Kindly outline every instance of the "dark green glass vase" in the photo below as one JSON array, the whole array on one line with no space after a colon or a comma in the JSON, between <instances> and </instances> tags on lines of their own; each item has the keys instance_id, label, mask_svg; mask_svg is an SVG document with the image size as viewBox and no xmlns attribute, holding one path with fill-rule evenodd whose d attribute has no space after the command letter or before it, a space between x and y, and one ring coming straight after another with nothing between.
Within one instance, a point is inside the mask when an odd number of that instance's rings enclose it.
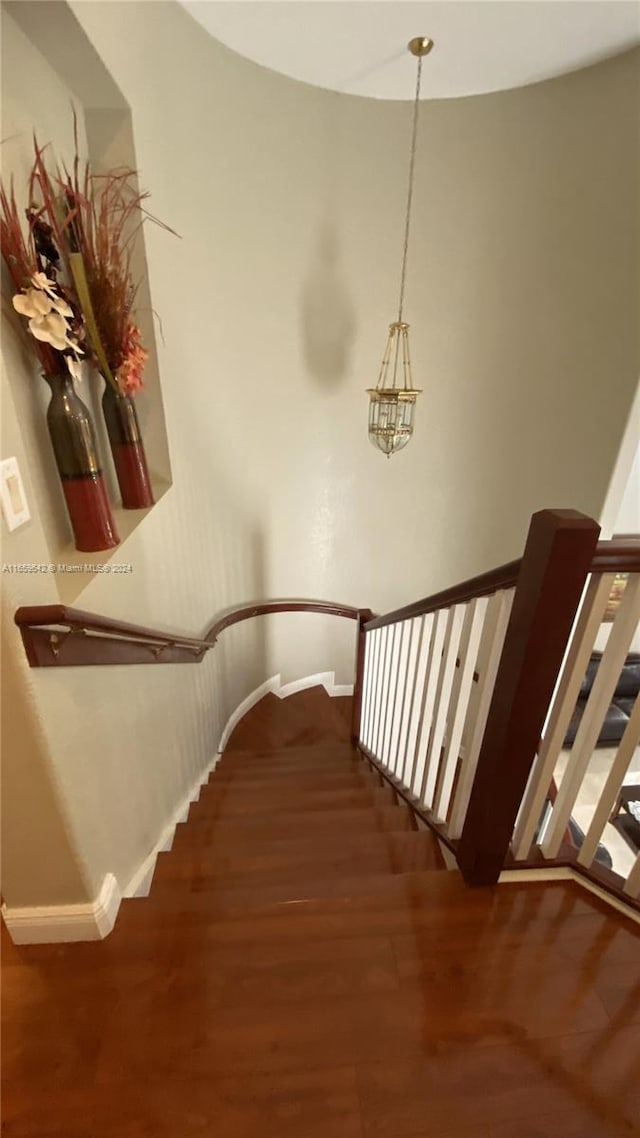
<instances>
[{"instance_id":1,"label":"dark green glass vase","mask_svg":"<svg viewBox=\"0 0 640 1138\"><path fill-rule=\"evenodd\" d=\"M99 464L94 431L88 409L76 393L71 377L67 374L44 376L53 394L47 410L47 423L77 550L85 552L96 552L117 546L119 541L102 471Z\"/></svg>"}]
</instances>

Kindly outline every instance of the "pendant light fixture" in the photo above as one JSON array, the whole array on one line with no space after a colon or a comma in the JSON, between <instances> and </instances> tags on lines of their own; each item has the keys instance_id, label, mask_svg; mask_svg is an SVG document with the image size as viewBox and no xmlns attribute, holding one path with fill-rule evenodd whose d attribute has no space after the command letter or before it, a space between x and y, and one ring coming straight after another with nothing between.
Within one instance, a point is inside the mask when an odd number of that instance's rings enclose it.
<instances>
[{"instance_id":1,"label":"pendant light fixture","mask_svg":"<svg viewBox=\"0 0 640 1138\"><path fill-rule=\"evenodd\" d=\"M389 334L376 387L369 390L369 437L372 444L389 456L408 444L413 432L416 400L422 389L413 388L408 336L409 326L403 319L404 298L413 189L421 76L423 58L433 49L433 41L427 37L415 37L408 43L408 50L418 60L409 169L409 176L398 317L389 327Z\"/></svg>"}]
</instances>

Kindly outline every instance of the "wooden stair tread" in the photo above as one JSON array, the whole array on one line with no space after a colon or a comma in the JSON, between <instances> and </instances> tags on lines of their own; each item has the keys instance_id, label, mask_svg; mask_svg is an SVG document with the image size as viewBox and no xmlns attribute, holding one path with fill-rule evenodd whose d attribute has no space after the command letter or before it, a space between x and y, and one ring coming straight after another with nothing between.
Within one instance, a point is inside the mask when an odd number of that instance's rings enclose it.
<instances>
[{"instance_id":1,"label":"wooden stair tread","mask_svg":"<svg viewBox=\"0 0 640 1138\"><path fill-rule=\"evenodd\" d=\"M314 839L282 839L263 843L260 849L248 850L236 841L222 838L205 848L184 847L159 856L155 875L160 879L184 878L188 880L205 877L226 887L253 875L257 884L302 878L304 874L327 876L336 871L352 876L383 872L397 873L441 867L443 863L436 839L430 832L406 831L379 834L344 834L325 841Z\"/></svg>"},{"instance_id":2,"label":"wooden stair tread","mask_svg":"<svg viewBox=\"0 0 640 1138\"><path fill-rule=\"evenodd\" d=\"M350 763L360 765L362 761L359 751L350 743L337 741L333 743L319 743L281 749L255 746L248 749L234 751L224 750L218 761L218 770L230 767L237 769L244 766L249 768L261 763L269 764L275 767L285 767L297 764L306 765L343 764Z\"/></svg>"},{"instance_id":3,"label":"wooden stair tread","mask_svg":"<svg viewBox=\"0 0 640 1138\"><path fill-rule=\"evenodd\" d=\"M304 890L299 885L283 884L258 888L208 889L198 881L191 889L168 882L154 882L150 896L153 905L145 906L141 898L124 901L115 931L139 929L142 935L152 928L158 935L179 938L205 933L207 940L236 942L287 939L303 940L316 937L378 935L384 930L405 933L427 931L455 914L453 920L471 921L478 906L484 911L487 901L485 891L470 892L457 872L430 869L395 875L386 872L358 877L318 878Z\"/></svg>"},{"instance_id":4,"label":"wooden stair tread","mask_svg":"<svg viewBox=\"0 0 640 1138\"><path fill-rule=\"evenodd\" d=\"M338 833L383 832L387 830L412 830L416 829L412 812L403 804L379 808L362 806L352 808L324 810L314 814L308 811L301 815L297 811L279 813L276 827L270 813L243 818L214 820L203 816L190 815L188 824L177 826L172 849L181 848L188 842L194 845L205 845L219 837L228 836L246 844L261 842L274 836L295 836L332 835Z\"/></svg>"},{"instance_id":5,"label":"wooden stair tread","mask_svg":"<svg viewBox=\"0 0 640 1138\"><path fill-rule=\"evenodd\" d=\"M413 814L387 789L382 791L347 741L350 700L339 710L321 689L255 708L237 730L245 750L227 754L175 836L173 852L160 855L149 898L124 899L114 931L102 942L11 947L2 959L10 981L3 985L3 1130L9 1138L174 1138L210 1134L220 1138L509 1138L517 1134L603 1138L632 1131L640 1103L625 1087L637 1037L638 939L594 897L568 882L467 889L457 871L444 871L439 845L431 832L414 829ZM603 1100L601 1079L612 1093Z\"/></svg>"},{"instance_id":6,"label":"wooden stair tread","mask_svg":"<svg viewBox=\"0 0 640 1138\"><path fill-rule=\"evenodd\" d=\"M350 727L347 713L351 703L350 698L338 701L329 697L324 688L319 686L295 694L282 701L271 692L248 712L232 733L227 745L227 751L248 748L258 740L260 745L282 748L329 739L349 739Z\"/></svg>"},{"instance_id":7,"label":"wooden stair tread","mask_svg":"<svg viewBox=\"0 0 640 1138\"><path fill-rule=\"evenodd\" d=\"M364 805L377 806L388 806L394 804L394 795L391 788L372 789L358 789L327 791L319 791L312 793L279 793L251 795L245 794L235 799L223 796L203 795L199 802L193 804L191 810L200 817L214 817L261 814L271 811L275 814L295 810L314 813L340 807L356 807Z\"/></svg>"},{"instance_id":8,"label":"wooden stair tread","mask_svg":"<svg viewBox=\"0 0 640 1138\"><path fill-rule=\"evenodd\" d=\"M362 765L361 769L341 771L311 772L270 772L266 770L247 775L242 772L215 773L203 789L201 795L214 793L218 791L222 794L234 793L251 794L280 789L289 790L293 789L311 792L323 790L380 786L380 781Z\"/></svg>"}]
</instances>

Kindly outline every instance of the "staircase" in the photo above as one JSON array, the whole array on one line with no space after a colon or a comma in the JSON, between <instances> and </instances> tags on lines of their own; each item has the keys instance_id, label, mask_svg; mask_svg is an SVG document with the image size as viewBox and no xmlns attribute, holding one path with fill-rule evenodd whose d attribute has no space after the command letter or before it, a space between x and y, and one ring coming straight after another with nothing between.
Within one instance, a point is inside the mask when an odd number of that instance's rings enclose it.
<instances>
[{"instance_id":1,"label":"staircase","mask_svg":"<svg viewBox=\"0 0 640 1138\"><path fill-rule=\"evenodd\" d=\"M3 933L3 1137L10 1138L389 1138L620 1138L636 1133L639 950L637 932L570 881L469 890L456 870L446 872L434 834L416 829L411 815L349 744L349 700L331 699L319 688L281 700L269 695L239 723L217 769L175 837L173 849L159 857L149 898L125 900L112 935L96 943L14 946Z\"/></svg>"},{"instance_id":2,"label":"staircase","mask_svg":"<svg viewBox=\"0 0 640 1138\"><path fill-rule=\"evenodd\" d=\"M444 864L436 839L430 831L417 831L410 809L397 803L394 792L365 764L349 742L350 699L331 699L321 687L290 696L285 702L269 694L238 725L212 778L191 810L187 825L179 828L172 850L157 861L152 897L184 889L209 893L214 904L233 897L234 903L252 906L256 900L290 903L388 889L390 877L444 870Z\"/></svg>"}]
</instances>

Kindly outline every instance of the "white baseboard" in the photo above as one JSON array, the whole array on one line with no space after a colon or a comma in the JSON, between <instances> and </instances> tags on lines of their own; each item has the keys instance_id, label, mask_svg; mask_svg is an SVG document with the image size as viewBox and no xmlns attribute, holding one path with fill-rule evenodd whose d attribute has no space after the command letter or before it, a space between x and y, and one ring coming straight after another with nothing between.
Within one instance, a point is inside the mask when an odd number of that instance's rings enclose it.
<instances>
[{"instance_id":1,"label":"white baseboard","mask_svg":"<svg viewBox=\"0 0 640 1138\"><path fill-rule=\"evenodd\" d=\"M326 685L325 686L328 693L331 697L351 697L354 693L354 684L338 685L334 683L330 687Z\"/></svg>"},{"instance_id":2,"label":"white baseboard","mask_svg":"<svg viewBox=\"0 0 640 1138\"><path fill-rule=\"evenodd\" d=\"M349 696L353 695L353 685L336 685L334 672L324 672L306 676L282 685L280 674L276 674L260 685L243 700L230 716L223 730L218 748L218 753L222 754L235 727L247 713L254 706L267 694L272 693L280 699L284 699L293 694L320 685L324 687L330 697Z\"/></svg>"},{"instance_id":3,"label":"white baseboard","mask_svg":"<svg viewBox=\"0 0 640 1138\"><path fill-rule=\"evenodd\" d=\"M122 896L127 898L148 896L151 886L157 858L159 853L170 851L172 847L176 826L186 821L188 817L191 805L199 800L202 786L208 781L211 772L218 760L217 752L202 773L194 783L185 797L180 803L169 821L162 830L153 848L134 874L123 891Z\"/></svg>"},{"instance_id":4,"label":"white baseboard","mask_svg":"<svg viewBox=\"0 0 640 1138\"><path fill-rule=\"evenodd\" d=\"M284 699L293 694L317 686L323 686L330 697L347 696L353 695L354 685L335 685L335 672L325 672L310 675L277 687L272 690L280 699Z\"/></svg>"},{"instance_id":5,"label":"white baseboard","mask_svg":"<svg viewBox=\"0 0 640 1138\"><path fill-rule=\"evenodd\" d=\"M230 716L221 735L218 751L176 809L171 819L164 827L151 851L121 891L114 874L106 874L99 896L92 902L63 906L47 906L12 909L5 904L2 908L2 914L14 944L28 944L100 940L112 932L122 898L144 898L150 893L158 853L171 851L177 825L187 821L191 805L199 799L201 790L215 768L234 728L249 710L271 691L283 700L292 694L321 684L330 696L347 696L353 694L353 685L335 685L335 672L326 672L308 676L284 685L279 674L268 679L245 698Z\"/></svg>"},{"instance_id":6,"label":"white baseboard","mask_svg":"<svg viewBox=\"0 0 640 1138\"><path fill-rule=\"evenodd\" d=\"M176 826L187 821L191 805L199 800L202 787L209 779L234 728L247 713L255 705L267 694L272 692L282 699L295 692L322 684L330 695L352 694L353 685L336 686L333 671L309 676L282 686L279 673L268 679L247 696L233 712L223 730L218 750L190 791L177 808L172 818L164 828L152 850L128 883L122 894L126 898L140 898L148 896L151 888L157 857L160 852L168 852L172 847Z\"/></svg>"},{"instance_id":7,"label":"white baseboard","mask_svg":"<svg viewBox=\"0 0 640 1138\"><path fill-rule=\"evenodd\" d=\"M263 698L266 694L277 691L280 687L280 675L278 674L267 680L248 695L236 708L230 716L223 730L218 747L218 754L222 753L234 728L249 710Z\"/></svg>"},{"instance_id":8,"label":"white baseboard","mask_svg":"<svg viewBox=\"0 0 640 1138\"><path fill-rule=\"evenodd\" d=\"M66 905L12 908L4 904L1 911L14 944L37 944L63 942L93 941L105 938L113 929L122 897L116 878L110 873L105 876L98 898L91 902Z\"/></svg>"},{"instance_id":9,"label":"white baseboard","mask_svg":"<svg viewBox=\"0 0 640 1138\"><path fill-rule=\"evenodd\" d=\"M538 869L518 870L507 870L500 873L499 884L516 883L526 881L549 882L555 880L570 880L596 896L604 902L636 923L640 924L640 913L628 907L616 897L581 874L576 872L570 867L542 867Z\"/></svg>"}]
</instances>

